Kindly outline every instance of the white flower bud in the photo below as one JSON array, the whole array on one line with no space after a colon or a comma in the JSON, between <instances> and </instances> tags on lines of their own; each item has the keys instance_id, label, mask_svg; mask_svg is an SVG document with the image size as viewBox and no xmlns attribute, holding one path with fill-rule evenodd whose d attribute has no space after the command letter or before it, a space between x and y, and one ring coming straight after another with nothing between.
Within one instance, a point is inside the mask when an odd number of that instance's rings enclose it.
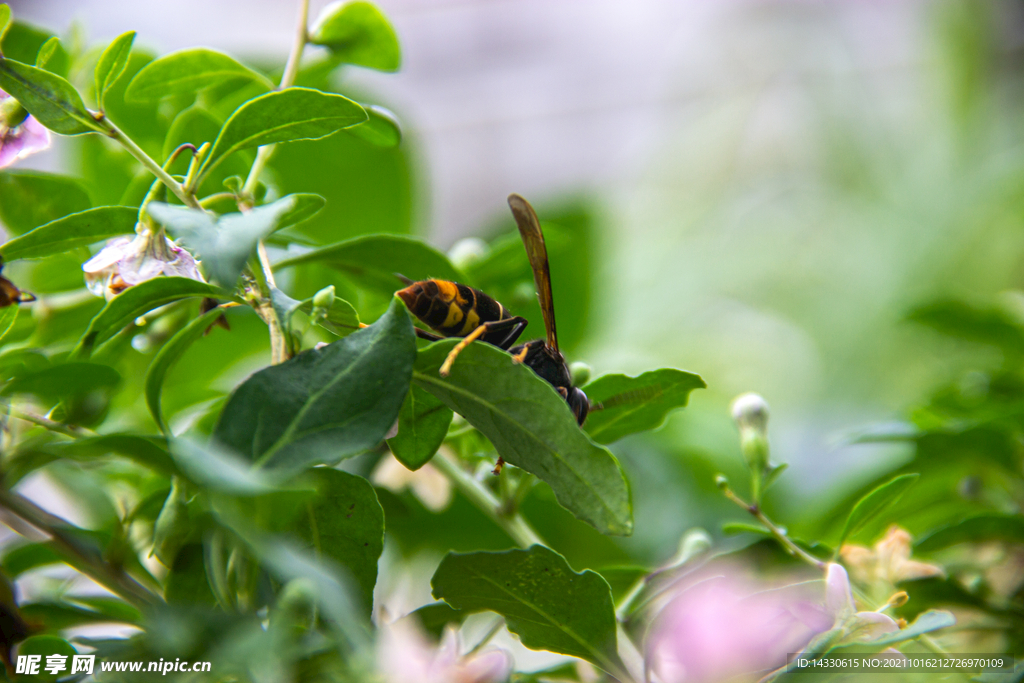
<instances>
[{"instance_id":1,"label":"white flower bud","mask_svg":"<svg viewBox=\"0 0 1024 683\"><path fill-rule=\"evenodd\" d=\"M731 413L738 426L741 430L748 427L766 433L769 410L767 402L758 394L751 392L736 397L731 404Z\"/></svg>"}]
</instances>

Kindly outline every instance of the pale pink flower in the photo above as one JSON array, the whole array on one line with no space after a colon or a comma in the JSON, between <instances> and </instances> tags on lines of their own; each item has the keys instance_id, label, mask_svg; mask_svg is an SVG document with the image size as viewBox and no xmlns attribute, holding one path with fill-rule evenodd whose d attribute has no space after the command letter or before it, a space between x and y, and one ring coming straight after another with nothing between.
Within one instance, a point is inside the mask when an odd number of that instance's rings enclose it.
<instances>
[{"instance_id":1,"label":"pale pink flower","mask_svg":"<svg viewBox=\"0 0 1024 683\"><path fill-rule=\"evenodd\" d=\"M889 633L900 630L897 622L884 613L872 611L856 611L848 575L845 569L837 563L830 563L826 570L826 609L834 617L833 628L843 628L842 640L849 642L860 641L869 641Z\"/></svg>"},{"instance_id":2,"label":"pale pink flower","mask_svg":"<svg viewBox=\"0 0 1024 683\"><path fill-rule=\"evenodd\" d=\"M507 680L511 672L513 663L509 652L496 648L488 648L472 655L461 656L457 632L451 627L447 628L439 645L433 646L420 631L406 621L400 621L381 629L377 650L378 669L385 683L500 683Z\"/></svg>"},{"instance_id":3,"label":"pale pink flower","mask_svg":"<svg viewBox=\"0 0 1024 683\"><path fill-rule=\"evenodd\" d=\"M799 652L816 635L829 629L834 619L820 604L820 593L812 594L813 585L806 584L768 591L733 574L705 580L684 590L663 609L652 626L646 649L648 668L664 683L706 683L746 675L752 680L787 663L787 654Z\"/></svg>"},{"instance_id":4,"label":"pale pink flower","mask_svg":"<svg viewBox=\"0 0 1024 683\"><path fill-rule=\"evenodd\" d=\"M83 265L87 287L95 294L109 299L131 286L162 276L177 276L205 282L197 267L198 263L188 251L176 245L164 235L151 233L148 228L140 224L137 228L138 233L134 238L122 237L109 241L103 249Z\"/></svg>"},{"instance_id":5,"label":"pale pink flower","mask_svg":"<svg viewBox=\"0 0 1024 683\"><path fill-rule=\"evenodd\" d=\"M0 89L0 168L8 167L17 161L49 148L51 141L50 132L25 110L19 102Z\"/></svg>"}]
</instances>

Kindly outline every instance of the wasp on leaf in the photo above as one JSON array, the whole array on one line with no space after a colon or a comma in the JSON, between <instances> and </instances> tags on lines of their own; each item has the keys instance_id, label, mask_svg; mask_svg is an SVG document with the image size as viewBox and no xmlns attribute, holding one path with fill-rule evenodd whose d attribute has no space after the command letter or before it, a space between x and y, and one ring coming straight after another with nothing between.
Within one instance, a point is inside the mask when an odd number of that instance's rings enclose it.
<instances>
[{"instance_id":1,"label":"wasp on leaf","mask_svg":"<svg viewBox=\"0 0 1024 683\"><path fill-rule=\"evenodd\" d=\"M546 333L545 338L514 346L528 322L525 318L514 316L499 302L479 290L454 282L436 279L414 282L403 279L408 286L397 293L414 315L438 333L437 335L417 329L418 336L431 341L453 336L463 338L451 351L440 368L440 375L447 376L459 353L473 341L482 340L510 353L514 361L527 365L539 376L553 386L566 401L579 425L583 424L590 409L590 403L583 391L573 385L569 367L558 346L548 258L543 233L535 211L523 197L512 193L508 201L524 244L533 273Z\"/></svg>"}]
</instances>

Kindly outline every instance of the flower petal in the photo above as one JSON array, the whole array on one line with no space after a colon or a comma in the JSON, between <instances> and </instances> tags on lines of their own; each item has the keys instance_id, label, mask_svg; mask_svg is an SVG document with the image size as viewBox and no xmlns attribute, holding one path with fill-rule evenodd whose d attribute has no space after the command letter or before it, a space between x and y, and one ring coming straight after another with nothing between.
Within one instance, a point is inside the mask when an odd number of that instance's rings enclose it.
<instances>
[{"instance_id":1,"label":"flower petal","mask_svg":"<svg viewBox=\"0 0 1024 683\"><path fill-rule=\"evenodd\" d=\"M840 565L836 563L829 563L826 572L826 608L835 618L836 625L845 621L854 614L855 609L847 571Z\"/></svg>"}]
</instances>

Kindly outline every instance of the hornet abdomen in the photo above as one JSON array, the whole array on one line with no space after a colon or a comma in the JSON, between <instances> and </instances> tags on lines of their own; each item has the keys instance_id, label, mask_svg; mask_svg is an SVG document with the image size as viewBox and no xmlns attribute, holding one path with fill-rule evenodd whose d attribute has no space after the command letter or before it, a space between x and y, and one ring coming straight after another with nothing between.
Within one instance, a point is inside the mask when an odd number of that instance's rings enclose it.
<instances>
[{"instance_id":1,"label":"hornet abdomen","mask_svg":"<svg viewBox=\"0 0 1024 683\"><path fill-rule=\"evenodd\" d=\"M482 324L502 321L513 317L503 305L488 295L474 288L451 281L432 279L413 283L396 293L416 317L444 337L465 337ZM510 329L498 329L482 334L480 339L497 347L507 350L519 336L520 330L510 339Z\"/></svg>"}]
</instances>

